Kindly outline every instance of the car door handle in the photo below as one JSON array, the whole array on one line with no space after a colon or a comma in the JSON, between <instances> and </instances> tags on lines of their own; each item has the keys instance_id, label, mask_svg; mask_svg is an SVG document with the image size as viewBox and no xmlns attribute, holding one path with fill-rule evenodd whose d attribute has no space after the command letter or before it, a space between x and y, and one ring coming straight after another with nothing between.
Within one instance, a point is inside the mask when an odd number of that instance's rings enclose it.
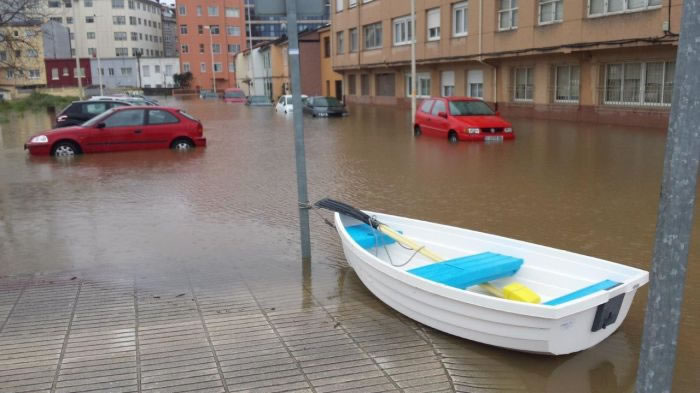
<instances>
[{"instance_id":1,"label":"car door handle","mask_svg":"<svg viewBox=\"0 0 700 393\"><path fill-rule=\"evenodd\" d=\"M139 130L135 130L134 133L137 134L141 134L142 132L142 131L140 128Z\"/></svg>"}]
</instances>

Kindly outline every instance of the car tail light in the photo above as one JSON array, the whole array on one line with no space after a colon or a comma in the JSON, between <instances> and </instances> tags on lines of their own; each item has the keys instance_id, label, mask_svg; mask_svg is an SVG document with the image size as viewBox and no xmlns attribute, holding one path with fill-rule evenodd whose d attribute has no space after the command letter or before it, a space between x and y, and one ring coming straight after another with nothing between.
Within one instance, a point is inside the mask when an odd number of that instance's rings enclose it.
<instances>
[{"instance_id":1,"label":"car tail light","mask_svg":"<svg viewBox=\"0 0 700 393\"><path fill-rule=\"evenodd\" d=\"M197 126L197 131L199 135L202 135L203 133L203 127L200 121Z\"/></svg>"}]
</instances>

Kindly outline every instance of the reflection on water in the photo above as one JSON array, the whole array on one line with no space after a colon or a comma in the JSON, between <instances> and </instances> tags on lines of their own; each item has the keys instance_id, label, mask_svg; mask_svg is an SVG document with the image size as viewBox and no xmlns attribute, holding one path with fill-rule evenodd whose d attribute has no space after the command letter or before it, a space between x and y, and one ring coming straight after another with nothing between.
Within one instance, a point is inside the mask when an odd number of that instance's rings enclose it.
<instances>
[{"instance_id":1,"label":"reflection on water","mask_svg":"<svg viewBox=\"0 0 700 393\"><path fill-rule=\"evenodd\" d=\"M293 128L291 115L276 114L269 109L210 101L169 101L203 120L209 147L183 155L168 150L88 155L69 161L27 156L21 147L29 136L50 126L50 116L25 114L0 125L0 275L37 272L117 268L147 276L197 271L212 274L235 266L263 286L280 279L300 280L309 291L322 292L327 299L351 300L367 292L346 263L335 232L312 214L312 264L300 266ZM665 141L663 130L636 129L564 122L514 119L517 140L501 144L461 143L454 145L435 138L413 138L406 111L393 108L353 106L349 118L305 119L307 166L311 202L328 195L364 208L483 231L565 249L648 269L651 258ZM461 340L428 330L452 378L475 391L491 389L538 392L627 392L633 389L647 290L640 291L621 330L601 344L582 353L555 358L515 353ZM674 388L678 391L693 391L700 381L693 366L699 362L697 347L700 273L693 267L698 258L694 248L691 253ZM700 234L696 226L692 243L697 245ZM308 297L301 296L302 305L312 303Z\"/></svg>"}]
</instances>

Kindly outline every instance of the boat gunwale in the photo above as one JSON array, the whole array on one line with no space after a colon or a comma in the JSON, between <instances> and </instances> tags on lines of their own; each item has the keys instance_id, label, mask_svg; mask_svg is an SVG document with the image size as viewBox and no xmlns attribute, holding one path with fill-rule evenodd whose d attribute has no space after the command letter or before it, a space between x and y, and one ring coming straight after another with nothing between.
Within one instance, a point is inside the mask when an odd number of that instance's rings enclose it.
<instances>
[{"instance_id":1,"label":"boat gunwale","mask_svg":"<svg viewBox=\"0 0 700 393\"><path fill-rule=\"evenodd\" d=\"M605 303L616 296L634 291L648 282L648 272L634 267L598 258L515 239L483 232L404 217L369 211L363 211L371 216L378 215L399 221L407 221L413 224L442 227L451 230L465 231L468 235L476 235L485 237L494 242L506 240L515 244L546 254L556 253L579 258L587 258L601 265L619 265L629 270L629 277L618 286L609 290L596 292L568 302L557 305L534 304L503 299L486 294L451 287L411 274L405 270L390 265L356 243L350 236L346 230L339 213L334 213L336 226L343 242L348 243L358 255L359 259L379 270L384 274L403 281L419 289L438 296L442 296L459 302L526 317L534 317L550 319L560 319L589 309Z\"/></svg>"}]
</instances>

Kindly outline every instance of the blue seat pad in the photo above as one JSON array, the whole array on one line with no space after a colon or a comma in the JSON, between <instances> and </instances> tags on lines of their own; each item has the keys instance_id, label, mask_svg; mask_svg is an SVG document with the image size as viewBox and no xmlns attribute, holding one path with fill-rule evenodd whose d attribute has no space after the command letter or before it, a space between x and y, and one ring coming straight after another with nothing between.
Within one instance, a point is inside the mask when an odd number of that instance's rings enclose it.
<instances>
[{"instance_id":1,"label":"blue seat pad","mask_svg":"<svg viewBox=\"0 0 700 393\"><path fill-rule=\"evenodd\" d=\"M478 254L452 259L408 270L408 272L429 280L460 289L465 289L471 286L497 279L510 276L516 273L523 263L523 259L490 252L486 252Z\"/></svg>"},{"instance_id":2,"label":"blue seat pad","mask_svg":"<svg viewBox=\"0 0 700 393\"><path fill-rule=\"evenodd\" d=\"M548 301L542 304L552 306L557 305L571 301L588 295L599 291L606 290L610 289L619 285L621 283L610 280L604 280L597 283L580 289L554 299Z\"/></svg>"},{"instance_id":3,"label":"blue seat pad","mask_svg":"<svg viewBox=\"0 0 700 393\"><path fill-rule=\"evenodd\" d=\"M383 233L376 230L369 225L363 223L358 225L349 226L345 228L348 233L355 242L365 249L370 249L379 246L379 247L391 244L395 242L395 240Z\"/></svg>"}]
</instances>

